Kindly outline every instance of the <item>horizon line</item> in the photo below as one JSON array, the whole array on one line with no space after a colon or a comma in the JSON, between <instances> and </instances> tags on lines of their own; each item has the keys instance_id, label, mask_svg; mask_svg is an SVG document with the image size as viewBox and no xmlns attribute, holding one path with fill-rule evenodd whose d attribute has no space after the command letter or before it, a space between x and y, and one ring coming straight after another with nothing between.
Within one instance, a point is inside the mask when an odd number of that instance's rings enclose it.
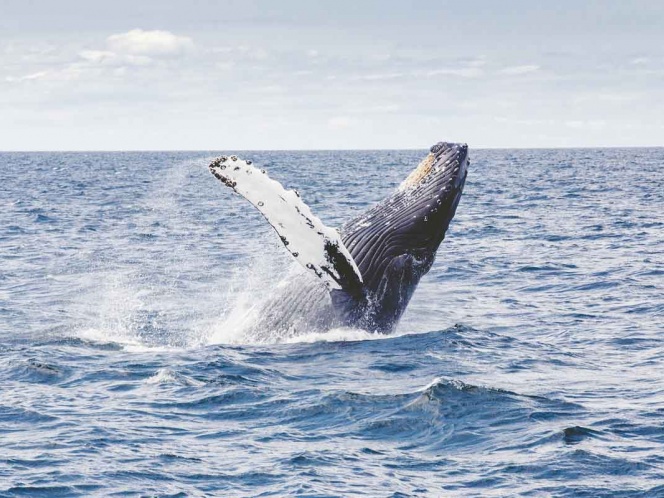
<instances>
[{"instance_id":1,"label":"horizon line","mask_svg":"<svg viewBox=\"0 0 664 498\"><path fill-rule=\"evenodd\" d=\"M329 152L334 151L351 152L398 151L419 151L426 150L430 147L419 148L411 147L403 148L341 148L337 149L327 148L302 148L252 149L234 148L170 149L35 149L31 150L21 149L2 149L0 153L98 153L111 152L116 153L161 152L222 152L226 151L255 152ZM472 150L581 150L604 149L641 149L664 148L664 145L629 145L619 146L611 145L609 146L574 146L552 147L541 146L535 147L510 147L506 146L492 147L468 147Z\"/></svg>"}]
</instances>

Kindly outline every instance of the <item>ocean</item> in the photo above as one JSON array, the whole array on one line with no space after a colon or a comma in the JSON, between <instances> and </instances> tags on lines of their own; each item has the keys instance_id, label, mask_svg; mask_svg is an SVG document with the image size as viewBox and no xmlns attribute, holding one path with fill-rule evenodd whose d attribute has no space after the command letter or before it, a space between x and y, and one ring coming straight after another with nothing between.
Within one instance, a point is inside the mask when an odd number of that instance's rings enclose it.
<instances>
[{"instance_id":1,"label":"ocean","mask_svg":"<svg viewBox=\"0 0 664 498\"><path fill-rule=\"evenodd\" d=\"M257 210L213 178L206 166L219 152L0 153L0 496L248 496L384 496L561 496L664 497L664 149L472 150L469 174L461 203L432 269L422 280L396 332L387 336L350 328L304 334L284 342L251 343L243 335L243 327L284 278L300 270ZM225 151L252 160L289 188L295 188L326 225L336 226L387 196L425 153L412 151Z\"/></svg>"}]
</instances>

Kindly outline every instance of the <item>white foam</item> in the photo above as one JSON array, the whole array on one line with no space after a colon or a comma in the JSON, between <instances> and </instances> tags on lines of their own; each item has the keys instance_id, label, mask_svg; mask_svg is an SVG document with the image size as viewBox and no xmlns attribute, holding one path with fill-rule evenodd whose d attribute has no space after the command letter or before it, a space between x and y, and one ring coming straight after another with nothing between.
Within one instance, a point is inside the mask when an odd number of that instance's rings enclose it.
<instances>
[{"instance_id":1,"label":"white foam","mask_svg":"<svg viewBox=\"0 0 664 498\"><path fill-rule=\"evenodd\" d=\"M240 344L257 343L246 334L252 325L256 323L259 318L259 314L265 301L269 299L275 288L287 282L294 276L302 272L301 268L294 263L284 269L282 262L277 254L264 253L259 256L255 256L247 267L235 268L232 276L226 283L227 287L224 295L219 298L219 306L216 311L202 319L199 325L206 344Z\"/></svg>"},{"instance_id":2,"label":"white foam","mask_svg":"<svg viewBox=\"0 0 664 498\"><path fill-rule=\"evenodd\" d=\"M371 340L384 339L388 336L375 332L370 332L362 329L341 327L322 332L317 332L307 333L287 338L282 342L291 344L296 343L336 342L349 342Z\"/></svg>"},{"instance_id":3,"label":"white foam","mask_svg":"<svg viewBox=\"0 0 664 498\"><path fill-rule=\"evenodd\" d=\"M140 208L129 221L136 226L134 233L158 233L161 238L172 235L173 239L164 244L138 244L135 252L122 241L111 245L120 248L116 254L104 248L103 259L91 259L89 273L80 277L81 286L68 310L74 321L71 328L78 337L95 342L119 344L123 349L135 352L180 349L184 347L198 347L207 342L203 331L197 326L196 319L206 312L215 312L206 307L200 295L208 289L200 289L180 276L185 272L209 263L206 258L192 256L192 251L176 237L192 229L192 220L181 208L182 186L198 172L201 178L209 176L201 162L187 161L183 163L175 162L161 171L153 191L147 198L137 198L135 202ZM131 260L127 261L125 250L129 250Z\"/></svg>"},{"instance_id":4,"label":"white foam","mask_svg":"<svg viewBox=\"0 0 664 498\"><path fill-rule=\"evenodd\" d=\"M75 331L75 335L79 338L87 341L104 345L111 344L118 346L124 351L133 353L152 352L169 352L181 350L183 348L158 344L147 344L138 337L133 337L124 334L116 330L108 329L83 328Z\"/></svg>"}]
</instances>

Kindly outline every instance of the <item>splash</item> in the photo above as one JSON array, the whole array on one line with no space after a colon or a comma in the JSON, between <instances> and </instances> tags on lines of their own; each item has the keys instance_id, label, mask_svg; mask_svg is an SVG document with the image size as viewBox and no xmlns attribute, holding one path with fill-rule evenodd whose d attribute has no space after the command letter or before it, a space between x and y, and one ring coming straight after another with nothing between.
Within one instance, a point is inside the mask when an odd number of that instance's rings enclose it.
<instances>
[{"instance_id":1,"label":"splash","mask_svg":"<svg viewBox=\"0 0 664 498\"><path fill-rule=\"evenodd\" d=\"M281 281L298 271L281 249L273 233L263 224L248 236L229 227L213 238L209 236L210 227L216 220L210 219L209 208L186 205L201 199L186 193L202 181L209 183L206 162L202 160L175 164L161 174L157 183L146 197L138 200L132 218L123 221L133 226L128 242L124 240L104 241L109 249L104 257L90 262L88 272L79 281L79 290L68 309L76 322L72 328L77 336L90 341L119 343L126 350L139 351L149 348L194 348L214 344L240 344L250 342L245 333L255 320L262 304ZM225 210L224 216L232 217L234 204L209 196ZM198 238L205 243L191 243ZM236 254L229 261L228 252Z\"/></svg>"},{"instance_id":2,"label":"splash","mask_svg":"<svg viewBox=\"0 0 664 498\"><path fill-rule=\"evenodd\" d=\"M280 279L284 279L284 274L279 275L279 259L267 254L260 257L255 257L251 264L246 267L234 269L228 289L216 308L217 312L211 314L203 319L202 327L207 344L238 344L257 343L247 333L258 319L263 305L269 297L271 291L282 284ZM290 270L286 271L286 279L300 270L292 264Z\"/></svg>"},{"instance_id":3,"label":"splash","mask_svg":"<svg viewBox=\"0 0 664 498\"><path fill-rule=\"evenodd\" d=\"M249 333L260 317L261 310L270 297L293 278L305 272L284 251L271 229L238 199L233 196L220 196L216 182L210 182L206 159L171 164L162 169L144 197L135 199L132 205L122 206L130 212L120 220L130 226L121 240L103 240L102 256L89 262L89 271L78 280L80 287L70 307L76 325L70 328L79 337L90 341L118 343L127 351L142 351L146 349L195 348L218 344L272 344L282 342L357 341L384 337L363 330L342 328L324 332L304 331L293 337L285 337L282 331L275 330L256 338ZM200 195L201 185L209 186L210 194Z\"/></svg>"}]
</instances>

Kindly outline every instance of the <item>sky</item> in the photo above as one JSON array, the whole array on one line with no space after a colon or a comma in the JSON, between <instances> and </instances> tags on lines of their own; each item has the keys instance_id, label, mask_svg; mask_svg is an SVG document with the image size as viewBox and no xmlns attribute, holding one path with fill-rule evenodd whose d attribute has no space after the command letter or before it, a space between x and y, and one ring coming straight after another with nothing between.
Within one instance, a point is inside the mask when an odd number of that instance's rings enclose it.
<instances>
[{"instance_id":1,"label":"sky","mask_svg":"<svg viewBox=\"0 0 664 498\"><path fill-rule=\"evenodd\" d=\"M473 148L664 146L664 8L661 1L520 0L412 1L217 0L158 1L0 0L0 150L257 150L280 149L423 149L440 140L467 142Z\"/></svg>"}]
</instances>

